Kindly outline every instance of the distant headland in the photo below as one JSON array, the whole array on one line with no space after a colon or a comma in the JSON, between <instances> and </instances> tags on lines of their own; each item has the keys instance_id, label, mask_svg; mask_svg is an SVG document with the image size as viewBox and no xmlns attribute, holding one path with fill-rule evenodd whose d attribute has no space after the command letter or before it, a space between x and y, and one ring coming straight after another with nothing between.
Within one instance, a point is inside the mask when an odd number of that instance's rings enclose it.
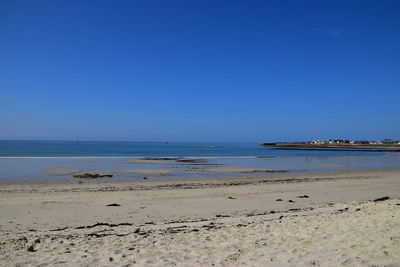
<instances>
[{"instance_id":1,"label":"distant headland","mask_svg":"<svg viewBox=\"0 0 400 267\"><path fill-rule=\"evenodd\" d=\"M355 150L360 151L383 152L400 152L400 141L389 139L384 139L381 141L357 140L357 141L337 139L332 139L328 140L314 140L306 142L285 142L263 143L259 145L266 146L270 146L275 149L286 150L325 150L329 151L333 150L340 151L351 151Z\"/></svg>"}]
</instances>

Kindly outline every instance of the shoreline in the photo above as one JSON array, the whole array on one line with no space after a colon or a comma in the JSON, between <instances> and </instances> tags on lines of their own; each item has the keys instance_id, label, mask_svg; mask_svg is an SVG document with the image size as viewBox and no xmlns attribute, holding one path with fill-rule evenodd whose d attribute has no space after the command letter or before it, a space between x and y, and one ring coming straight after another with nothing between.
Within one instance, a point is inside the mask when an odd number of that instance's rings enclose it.
<instances>
[{"instance_id":1,"label":"shoreline","mask_svg":"<svg viewBox=\"0 0 400 267\"><path fill-rule=\"evenodd\" d=\"M310 151L350 151L369 152L400 152L400 148L396 149L374 149L354 148L340 148L334 147L328 148L330 147L322 148L321 148L301 147L274 147L273 150L291 150Z\"/></svg>"},{"instance_id":2,"label":"shoreline","mask_svg":"<svg viewBox=\"0 0 400 267\"><path fill-rule=\"evenodd\" d=\"M318 151L350 151L371 152L400 152L400 144L394 144L390 145L386 144L349 144L345 143L339 144L316 144L301 142L278 142L274 143L262 143L259 145L266 147L270 147L274 150L306 150L313 151L311 150Z\"/></svg>"},{"instance_id":3,"label":"shoreline","mask_svg":"<svg viewBox=\"0 0 400 267\"><path fill-rule=\"evenodd\" d=\"M13 186L17 185L24 186L37 186L41 187L67 185L65 186L84 185L89 185L93 184L98 185L140 185L163 184L190 184L194 183L203 184L220 184L238 181L255 182L260 181L271 182L290 179L302 179L307 177L328 176L340 177L342 175L360 174L367 175L372 172L400 172L400 167L372 167L368 168L343 169L327 170L303 170L299 171L271 172L259 172L251 173L245 172L231 173L231 175L220 175L220 172L209 173L197 176L179 175L181 176L171 175L165 177L155 176L149 176L150 178L144 180L143 178L128 178L124 179L104 178L85 179L75 178L63 175L61 179L55 179L50 176L49 178L40 178L23 180L19 178L0 178L6 182L0 183L0 192L8 186Z\"/></svg>"},{"instance_id":4,"label":"shoreline","mask_svg":"<svg viewBox=\"0 0 400 267\"><path fill-rule=\"evenodd\" d=\"M296 156L279 155L264 157L259 156L249 157L145 157L91 158L87 157L63 158L0 158L0 185L16 183L30 184L41 183L57 184L78 182L83 183L89 183L87 179L72 178L76 174L95 172L112 174L112 178L94 180L98 182L108 181L123 182L136 181L142 179L166 181L167 180L179 180L220 179L240 177L244 176L248 178L260 177L281 172L295 173L302 173L337 170L371 170L379 168L395 168L400 166L400 159L397 154L371 155L354 155L350 154L346 156L340 155L322 155L318 157L304 155Z\"/></svg>"}]
</instances>

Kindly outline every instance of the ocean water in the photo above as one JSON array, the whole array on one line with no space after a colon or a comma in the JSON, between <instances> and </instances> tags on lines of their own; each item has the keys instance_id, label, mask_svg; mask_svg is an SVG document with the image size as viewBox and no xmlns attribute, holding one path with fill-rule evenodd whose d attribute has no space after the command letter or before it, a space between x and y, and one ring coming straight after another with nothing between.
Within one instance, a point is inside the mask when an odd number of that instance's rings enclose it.
<instances>
[{"instance_id":1,"label":"ocean water","mask_svg":"<svg viewBox=\"0 0 400 267\"><path fill-rule=\"evenodd\" d=\"M256 168L276 169L294 171L335 170L358 169L388 167L400 167L400 153L394 152L335 151L285 150L275 150L270 147L261 146L256 143L212 143L186 142L115 142L83 141L79 142L71 141L0 141L0 183L5 183L13 179L23 180L44 179L69 179L73 180L72 175L48 175L43 171L50 168L69 168L81 171L99 170L116 173L115 179L138 179L144 175L119 173L119 169L149 169L168 168L172 170L172 175L156 177L162 179L210 176L211 173L192 170L190 164L184 164L169 160L161 163L149 164L133 164L128 162L129 159L146 158L165 158L169 157L190 158L202 158L207 160L207 164L216 164L231 165ZM228 173L213 173L212 176L217 178L232 175Z\"/></svg>"},{"instance_id":2,"label":"ocean water","mask_svg":"<svg viewBox=\"0 0 400 267\"><path fill-rule=\"evenodd\" d=\"M379 156L388 154L384 152L341 151L282 150L275 150L270 147L261 146L256 143L214 143L192 142L150 142L106 141L0 141L0 157L246 157L291 156L314 156L318 157L329 156L370 156L372 155Z\"/></svg>"},{"instance_id":3,"label":"ocean water","mask_svg":"<svg viewBox=\"0 0 400 267\"><path fill-rule=\"evenodd\" d=\"M271 151L254 143L242 144L244 143L212 143L180 142L114 142L84 141L80 142L74 141L0 141L0 157L174 157L178 156L205 157L232 157L257 156L270 155ZM278 154L275 150L272 154Z\"/></svg>"}]
</instances>

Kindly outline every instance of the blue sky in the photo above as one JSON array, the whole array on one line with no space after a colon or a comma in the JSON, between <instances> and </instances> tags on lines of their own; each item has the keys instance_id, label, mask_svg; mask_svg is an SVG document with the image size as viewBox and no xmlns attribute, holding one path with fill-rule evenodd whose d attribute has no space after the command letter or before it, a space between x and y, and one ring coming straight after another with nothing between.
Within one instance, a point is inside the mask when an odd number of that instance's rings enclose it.
<instances>
[{"instance_id":1,"label":"blue sky","mask_svg":"<svg viewBox=\"0 0 400 267\"><path fill-rule=\"evenodd\" d=\"M400 15L400 1L105 1L34 1L2 0L0 4L0 139L46 139L182 141L252 141L301 140L332 138L367 139L400 138Z\"/></svg>"}]
</instances>

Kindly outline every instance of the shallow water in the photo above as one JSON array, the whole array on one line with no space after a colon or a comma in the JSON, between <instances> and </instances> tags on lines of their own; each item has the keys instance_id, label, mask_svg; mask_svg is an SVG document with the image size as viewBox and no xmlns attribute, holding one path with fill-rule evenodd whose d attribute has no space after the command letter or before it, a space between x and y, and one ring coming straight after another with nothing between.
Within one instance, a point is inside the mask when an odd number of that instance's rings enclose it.
<instances>
[{"instance_id":1,"label":"shallow water","mask_svg":"<svg viewBox=\"0 0 400 267\"><path fill-rule=\"evenodd\" d=\"M167 169L171 175L149 175L158 179L205 177L217 178L233 175L238 173L206 171L202 169L218 164L248 167L256 169L269 169L295 171L334 170L343 170L388 167L400 167L400 153L394 153L350 151L294 151L276 150L253 143L168 143L142 142L85 142L49 141L0 141L0 182L5 183L11 180L30 181L43 179L76 181L71 174L62 175L46 174L45 170L51 168L69 168L81 171L91 171L95 170L115 173L113 180L136 179L142 179L144 175L139 173L127 173L117 172L121 169ZM128 159L137 159L145 157L172 157L201 158L206 159L206 163L195 164L187 163L180 163L173 160L155 161L151 164L141 163L129 163Z\"/></svg>"},{"instance_id":2,"label":"shallow water","mask_svg":"<svg viewBox=\"0 0 400 267\"><path fill-rule=\"evenodd\" d=\"M164 163L142 164L144 163L129 163L127 158L0 158L0 183L6 183L12 180L26 181L55 179L53 180L68 180L73 181L72 174L59 175L53 174L46 174L44 170L54 168L69 168L81 171L96 171L111 172L115 174L114 180L140 179L145 176L160 179L214 177L212 178L225 177L239 174L232 172L225 172L203 171L203 168L219 168L214 166L222 163L222 166L240 166L258 169L268 169L298 171L329 170L344 170L387 167L400 167L400 160L398 156L390 154L385 155L363 156L334 156L330 157L326 156L321 157L303 156L280 156L264 158L208 158L206 163L195 164L189 163L179 163L173 160L169 160ZM169 170L171 175L145 175L138 173L124 173L117 171L121 169L136 170L160 169Z\"/></svg>"}]
</instances>

